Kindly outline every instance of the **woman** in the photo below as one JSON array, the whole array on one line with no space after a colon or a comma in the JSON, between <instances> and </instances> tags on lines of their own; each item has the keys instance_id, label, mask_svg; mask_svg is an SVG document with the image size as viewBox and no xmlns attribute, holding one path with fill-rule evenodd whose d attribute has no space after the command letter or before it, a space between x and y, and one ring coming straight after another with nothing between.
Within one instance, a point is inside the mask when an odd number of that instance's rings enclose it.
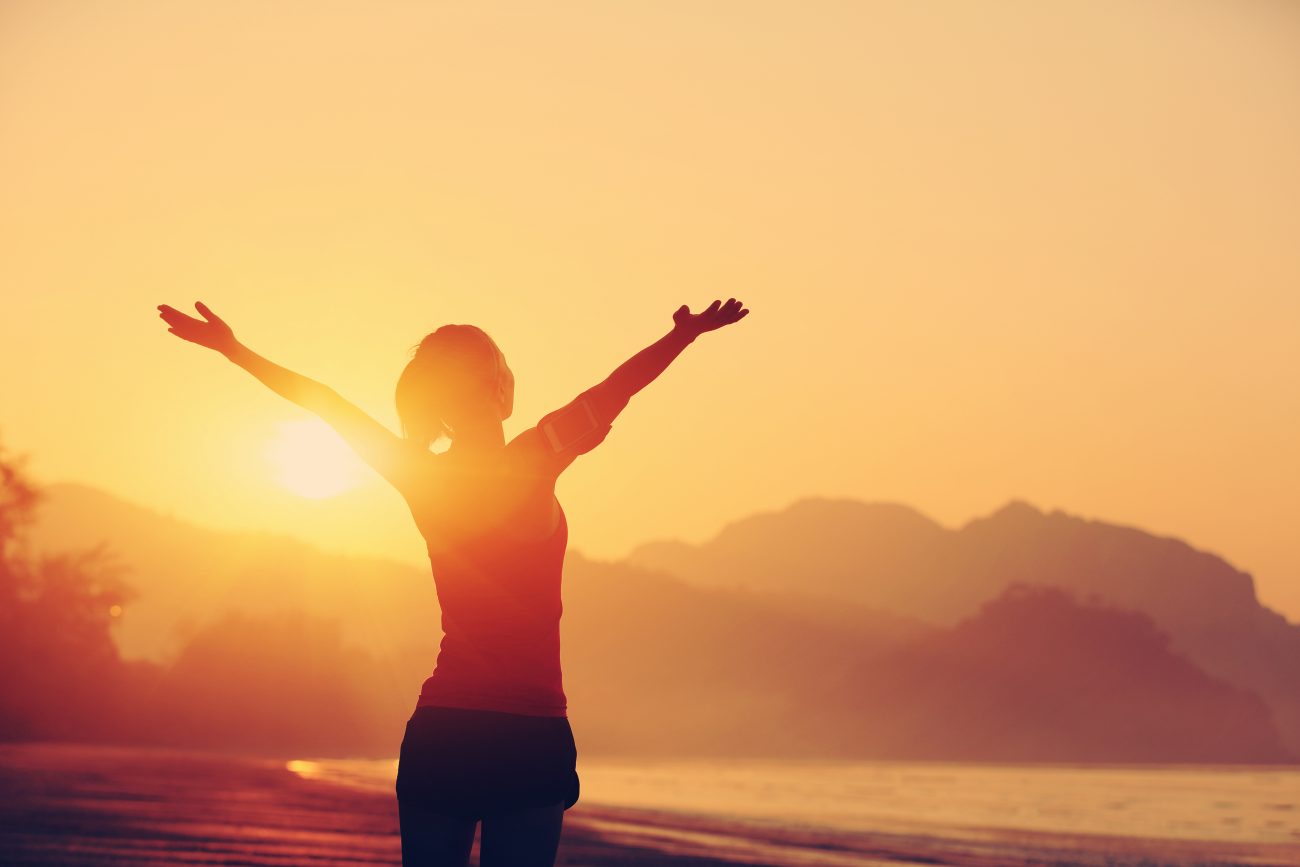
<instances>
[{"instance_id":1,"label":"woman","mask_svg":"<svg viewBox=\"0 0 1300 867\"><path fill-rule=\"evenodd\" d=\"M403 865L425 867L467 864L478 822L482 822L480 865L553 865L564 812L578 800L576 754L560 672L559 636L561 568L568 535L565 515L555 495L555 480L576 458L601 443L630 398L657 377L699 335L738 321L749 313L734 297L693 315L685 304L675 311L671 331L617 368L611 375L507 442L501 424L513 411L514 378L499 348L485 332L470 325L444 325L421 340L398 380L395 400L404 435L398 437L327 386L272 363L238 342L229 326L199 301L200 321L163 304L157 307L171 334L217 351L282 396L320 416L402 494L425 541L442 610L443 637L434 672L425 682L401 745L397 783ZM428 447L443 435L451 439L449 448L437 455Z\"/></svg>"}]
</instances>

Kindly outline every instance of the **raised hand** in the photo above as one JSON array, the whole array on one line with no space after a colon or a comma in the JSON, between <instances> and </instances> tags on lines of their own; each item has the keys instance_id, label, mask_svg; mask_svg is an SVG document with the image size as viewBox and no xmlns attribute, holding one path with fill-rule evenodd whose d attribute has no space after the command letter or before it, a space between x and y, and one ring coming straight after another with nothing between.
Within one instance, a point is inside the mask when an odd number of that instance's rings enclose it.
<instances>
[{"instance_id":1,"label":"raised hand","mask_svg":"<svg viewBox=\"0 0 1300 867\"><path fill-rule=\"evenodd\" d=\"M195 307L204 319L196 319L167 305L158 305L160 316L169 326L168 331L185 340L221 352L225 354L237 344L232 329L201 302L196 302Z\"/></svg>"},{"instance_id":2,"label":"raised hand","mask_svg":"<svg viewBox=\"0 0 1300 867\"><path fill-rule=\"evenodd\" d=\"M684 304L674 312L673 317L676 328L694 336L737 322L749 313L748 309L743 308L742 302L730 297L724 305L720 299L713 301L709 307L697 314L690 313L689 307Z\"/></svg>"}]
</instances>

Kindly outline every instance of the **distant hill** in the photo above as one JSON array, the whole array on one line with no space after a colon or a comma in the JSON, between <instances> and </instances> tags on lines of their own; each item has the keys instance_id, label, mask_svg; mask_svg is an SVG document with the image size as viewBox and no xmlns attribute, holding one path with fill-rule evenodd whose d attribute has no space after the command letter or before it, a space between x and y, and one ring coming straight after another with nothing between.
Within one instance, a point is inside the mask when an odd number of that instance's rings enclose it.
<instances>
[{"instance_id":1,"label":"distant hill","mask_svg":"<svg viewBox=\"0 0 1300 867\"><path fill-rule=\"evenodd\" d=\"M752 515L729 524L716 537L698 546L673 541L642 544L627 559L632 564L673 574L697 586L760 590L797 585L803 592L896 612L938 624L953 624L1014 583L1070 588L1081 600L1095 599L1147 614L1170 637L1172 650L1186 655L1209 674L1257 692L1270 705L1288 748L1300 754L1300 627L1257 601L1252 578L1214 554L1195 549L1181 540L1055 511L1046 514L1024 501L1012 501L989 516L973 520L956 530L947 530L904 505L809 497L778 511Z\"/></svg>"},{"instance_id":2,"label":"distant hill","mask_svg":"<svg viewBox=\"0 0 1300 867\"><path fill-rule=\"evenodd\" d=\"M838 752L864 751L875 757L1018 762L1049 761L1100 762L1289 762L1298 759L1282 745L1267 705L1255 694L1217 680L1168 647L1168 639L1146 615L1109 606L1080 604L1069 592L1058 588L1017 584L984 605L976 615L858 665L847 683L837 683L822 693L820 701L845 704L857 727L826 726L827 719L800 714L788 721L790 730L832 746Z\"/></svg>"},{"instance_id":3,"label":"distant hill","mask_svg":"<svg viewBox=\"0 0 1300 867\"><path fill-rule=\"evenodd\" d=\"M782 722L799 709L834 720L837 727L852 731L860 723L846 710L845 695L821 706L810 704L810 686L837 672L844 672L934 630L921 622L855 606L836 606L805 597L716 590L691 586L673 577L617 563L602 563L571 555L566 565L563 663L574 728L593 751L717 755L835 755L824 741L800 742L790 738Z\"/></svg>"},{"instance_id":4,"label":"distant hill","mask_svg":"<svg viewBox=\"0 0 1300 867\"><path fill-rule=\"evenodd\" d=\"M126 571L124 577L138 592L138 599L127 604L115 635L124 656L160 660L171 658L195 629L229 611L255 613L288 610L339 618L346 637L380 655L399 653L411 643L435 649L438 638L437 600L429 573L389 560L328 553L284 535L220 531L201 527L126 501L91 486L64 483L47 486L30 538L36 550L53 551L87 548L104 541Z\"/></svg>"},{"instance_id":5,"label":"distant hill","mask_svg":"<svg viewBox=\"0 0 1300 867\"><path fill-rule=\"evenodd\" d=\"M595 562L570 549L566 564L562 628L565 680L575 732L588 753L1003 759L1009 757L1089 761L1287 761L1266 707L1257 697L1208 674L1172 651L1150 618L1059 599L1010 600L946 627L825 589L823 577L838 555L823 549L783 584L751 589L711 586L626 562ZM437 652L439 614L430 574L398 563L329 554L285 537L206 530L77 484L50 486L31 539L36 550L56 551L107 542L139 594L122 618L118 639L126 654L166 661L170 719L191 721L168 729L178 745L206 745L213 738L238 749L276 749L304 737L321 753L382 749L399 729ZM888 509L874 545L905 538L901 548L923 557L929 540L951 535L904 508ZM310 733L294 722L293 709L314 702L351 710L336 721L315 713ZM285 617L287 611L336 622L351 651L340 649L327 628ZM320 664L328 658L353 673L344 679ZM254 617L208 629L234 611ZM872 510L849 510L841 532Z\"/></svg>"}]
</instances>

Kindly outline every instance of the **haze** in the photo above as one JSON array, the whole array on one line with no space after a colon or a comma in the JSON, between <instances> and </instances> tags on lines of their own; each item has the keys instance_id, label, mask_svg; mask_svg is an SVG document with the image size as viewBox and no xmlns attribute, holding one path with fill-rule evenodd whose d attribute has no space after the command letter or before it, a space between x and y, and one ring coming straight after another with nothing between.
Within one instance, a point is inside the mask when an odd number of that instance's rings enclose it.
<instances>
[{"instance_id":1,"label":"haze","mask_svg":"<svg viewBox=\"0 0 1300 867\"><path fill-rule=\"evenodd\" d=\"M266 456L282 423L307 417L224 360L167 334L154 306L208 303L258 353L331 385L396 430L392 390L411 345L443 322L478 323L501 344L518 379L509 437L598 380L669 328L674 307L737 296L754 312L738 327L703 337L629 407L599 450L582 458L560 483L574 549L612 558L651 538L705 539L730 520L811 494L904 502L953 527L1014 498L1183 538L1254 574L1262 602L1300 619L1300 549L1293 526L1300 480L1300 219L1300 9L1290 3L857 3L563 4L8 2L0 10L0 409L0 444L29 458L37 480L84 482L212 526L290 532L332 548L428 563L403 502L372 473L338 496L312 498L290 489Z\"/></svg>"}]
</instances>

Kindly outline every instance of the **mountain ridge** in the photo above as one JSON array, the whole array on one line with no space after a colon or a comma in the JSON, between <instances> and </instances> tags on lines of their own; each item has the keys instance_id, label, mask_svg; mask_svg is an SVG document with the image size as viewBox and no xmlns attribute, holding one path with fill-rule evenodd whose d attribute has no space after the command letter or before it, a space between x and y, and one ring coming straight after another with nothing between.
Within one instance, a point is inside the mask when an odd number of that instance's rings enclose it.
<instances>
[{"instance_id":1,"label":"mountain ridge","mask_svg":"<svg viewBox=\"0 0 1300 867\"><path fill-rule=\"evenodd\" d=\"M945 564L955 535L907 505L808 497L796 510L795 530L784 532L784 512L768 513L762 538L811 545L813 555L779 584L747 587L743 572L722 586L628 560L596 561L571 548L565 560L564 671L576 725L595 751L662 754L831 755L876 758L961 756L974 759L1014 756L1086 761L1117 760L1163 749L1161 732L1171 726L1170 748L1185 761L1290 761L1295 756L1278 739L1273 719L1276 707L1232 675L1231 667L1186 660L1196 671L1170 686L1158 678L1132 681L1133 661L1110 658L1101 667L1084 665L1090 644L1124 632L1125 616L1102 612L1072 589L1067 603L1014 606L998 628L1011 636L1034 636L1037 613L1056 611L1070 640L1037 667L1014 674L1023 663L1003 647L999 630L978 629L982 609L948 623L861 599L820 593L818 567L846 565L840 539L865 517L877 529L848 546L850 559L879 546L896 546L871 562L880 577L914 566L917 556L934 569ZM318 732L319 744L340 744L365 735L370 746L383 743L382 717L398 717L434 663L439 613L429 572L382 559L328 553L281 534L209 530L75 483L53 487L33 537L45 547L79 547L106 539L134 568L140 593L118 625L119 644L129 649L131 633L170 633L170 650L142 654L188 673L161 693L187 697L166 711L217 738L226 728L207 723L249 702L225 668L224 655L246 653L248 640L293 628L348 660L363 660L345 647L361 648L369 661L348 662L360 691L351 701L353 734ZM1080 677L1083 684L1131 683L1116 695L1094 685L1091 700L1105 704L1081 729L1050 715ZM1137 671L1179 670L1180 648L1148 637L1133 644ZM289 738L296 729L276 716L279 691L264 682L256 713L267 715L255 738ZM1004 520L977 526L971 535L1004 533L1011 520L1032 527L1044 516L1024 502L998 510ZM989 719L979 739L953 730L952 704ZM284 677L294 677L291 646L268 647ZM748 555L744 519L724 553ZM1016 559L1004 551L981 568L1015 571ZM1044 540L1011 535L999 545L1032 550ZM304 687L299 695L344 702L335 690ZM1237 719L1243 740L1236 745L1224 733L1226 719ZM1142 734L1135 749L1118 734L1125 726ZM1182 720L1187 708L1209 708L1200 722ZM913 580L907 587L924 598L940 593ZM953 669L978 662L967 677L953 680ZM192 689L195 677L224 693ZM966 745L955 753L945 744L954 738ZM995 700L1002 693L1016 698L1005 707ZM959 654L942 649L974 641Z\"/></svg>"},{"instance_id":2,"label":"mountain ridge","mask_svg":"<svg viewBox=\"0 0 1300 867\"><path fill-rule=\"evenodd\" d=\"M988 515L976 517L956 529L926 530L922 541L893 533L895 511L836 505L844 500L821 499L820 513L838 510L832 530L818 537L806 528L807 506L740 518L711 539L698 544L642 545L629 554L627 562L668 571L705 586L760 589L778 586L800 573L802 591L892 611L941 625L953 625L1012 583L1045 584L1069 588L1085 599L1094 597L1149 614L1171 637L1173 647L1213 675L1260 692L1277 715L1289 748L1300 753L1300 627L1258 600L1253 578L1214 553L1200 550L1179 537L1155 535L1139 528L1079 517L1058 509L1046 513L1024 499L1013 499ZM817 568L803 571L800 564L812 562Z\"/></svg>"}]
</instances>

